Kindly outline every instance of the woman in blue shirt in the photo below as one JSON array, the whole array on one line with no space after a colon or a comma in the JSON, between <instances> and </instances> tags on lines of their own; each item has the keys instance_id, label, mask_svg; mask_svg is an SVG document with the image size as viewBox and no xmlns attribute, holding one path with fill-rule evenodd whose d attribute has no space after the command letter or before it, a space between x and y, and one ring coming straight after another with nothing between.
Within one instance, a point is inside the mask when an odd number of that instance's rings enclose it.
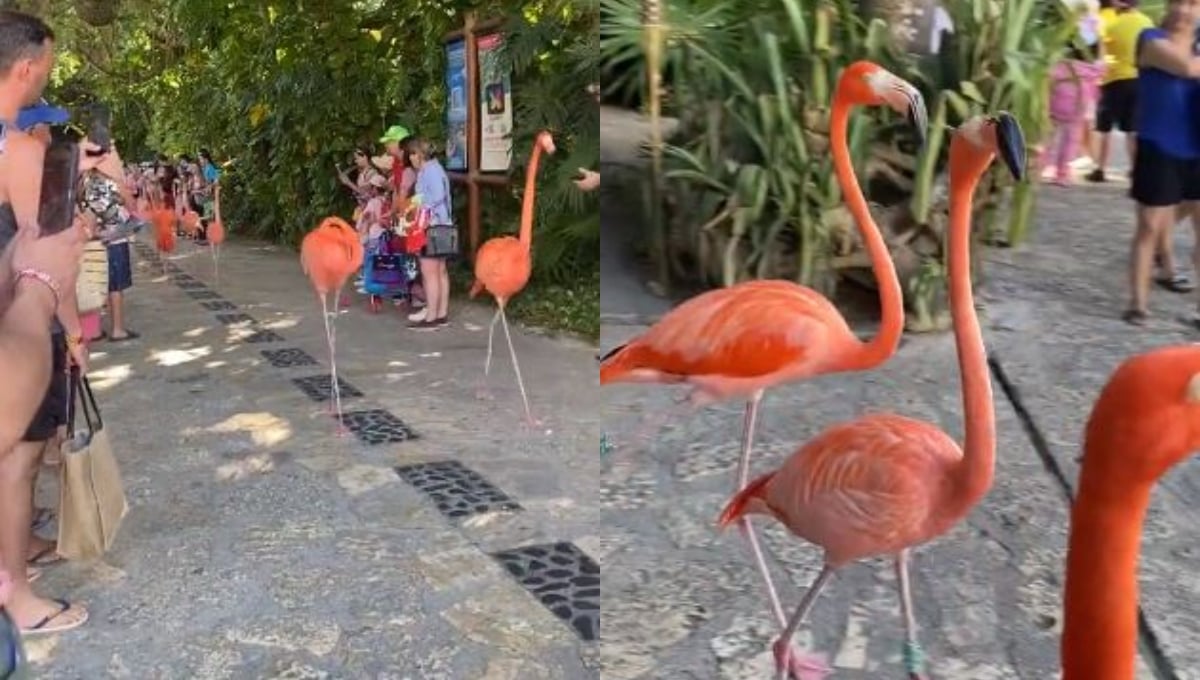
<instances>
[{"instance_id":1,"label":"woman in blue shirt","mask_svg":"<svg viewBox=\"0 0 1200 680\"><path fill-rule=\"evenodd\" d=\"M414 191L420 198L420 207L431 211L428 226L453 226L450 186L448 177L443 167L433 154L432 146L427 140L412 137L405 146L411 165L418 172ZM429 253L428 242L420 257L421 274L426 300L423 316L413 319L408 327L421 330L432 330L448 324L448 303L450 288L446 255L434 255Z\"/></svg>"},{"instance_id":2,"label":"woman in blue shirt","mask_svg":"<svg viewBox=\"0 0 1200 680\"><path fill-rule=\"evenodd\" d=\"M1138 229L1132 244L1130 274L1131 302L1122 319L1132 324L1142 325L1146 322L1150 278L1156 244L1175 224L1179 209L1193 216L1193 223L1200 238L1200 123L1200 58L1195 51L1195 30L1200 18L1200 0L1171 0L1161 26L1144 30L1138 40L1138 67L1137 152L1134 159L1131 196L1137 203ZM1192 251L1196 267L1200 272L1200 247ZM1199 313L1193 321L1200 327Z\"/></svg>"}]
</instances>

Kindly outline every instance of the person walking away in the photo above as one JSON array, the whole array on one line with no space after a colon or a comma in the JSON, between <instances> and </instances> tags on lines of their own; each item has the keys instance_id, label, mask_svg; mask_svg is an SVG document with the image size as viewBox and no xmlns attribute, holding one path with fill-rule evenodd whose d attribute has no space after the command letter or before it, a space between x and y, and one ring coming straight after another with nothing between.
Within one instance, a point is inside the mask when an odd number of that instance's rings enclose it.
<instances>
[{"instance_id":1,"label":"person walking away","mask_svg":"<svg viewBox=\"0 0 1200 680\"><path fill-rule=\"evenodd\" d=\"M1176 222L1180 208L1189 212L1200 238L1200 86L1200 54L1196 49L1195 28L1200 18L1200 0L1170 0L1161 27L1146 29L1139 37L1136 63L1140 66L1138 120L1139 147L1134 159L1131 196L1137 203L1137 230L1131 247L1130 270L1131 301L1122 318L1133 325L1143 325L1148 317L1148 288L1155 248ZM1193 248L1195 267L1200 271L1200 248ZM1200 329L1199 315L1191 320Z\"/></svg>"},{"instance_id":2,"label":"person walking away","mask_svg":"<svg viewBox=\"0 0 1200 680\"><path fill-rule=\"evenodd\" d=\"M1098 85L1104 71L1103 63L1088 60L1084 50L1072 46L1068 57L1058 62L1051 70L1050 117L1052 124L1051 137L1048 153L1043 156L1046 160L1046 164L1054 167L1054 182L1062 187L1071 184L1072 162L1077 158L1080 145L1080 132L1086 120L1089 109L1094 108Z\"/></svg>"},{"instance_id":3,"label":"person walking away","mask_svg":"<svg viewBox=\"0 0 1200 680\"><path fill-rule=\"evenodd\" d=\"M140 335L126 326L124 302L125 291L132 287L131 251L128 234L123 229L132 217L125 207L127 198L120 182L102 174L93 172L85 179L84 200L87 208L97 219L99 230L98 234L106 246L108 267L108 306L111 327L107 335L100 337L114 343L137 339Z\"/></svg>"},{"instance_id":4,"label":"person walking away","mask_svg":"<svg viewBox=\"0 0 1200 680\"><path fill-rule=\"evenodd\" d=\"M414 138L408 141L405 147L410 161L417 172L415 192L420 198L421 209L429 211L429 226L449 226L453 224L450 188L448 176L439 161L433 156L432 145L424 139ZM430 254L431 244L427 243L419 258L421 276L426 296L426 307L410 317L409 327L418 330L431 330L448 325L448 304L450 289L447 262L449 256Z\"/></svg>"},{"instance_id":5,"label":"person walking away","mask_svg":"<svg viewBox=\"0 0 1200 680\"><path fill-rule=\"evenodd\" d=\"M1117 14L1105 28L1105 42L1103 49L1106 56L1106 71L1102 82L1100 99L1097 111L1096 131L1099 136L1099 150L1096 160L1097 166L1086 178L1092 182L1107 182L1106 167L1109 159L1111 134L1115 128L1125 134L1127 151L1132 166L1136 152L1136 135L1135 118L1137 111L1138 80L1137 55L1138 37L1144 29L1153 28L1153 21L1138 9L1138 0L1116 0L1112 5Z\"/></svg>"}]
</instances>

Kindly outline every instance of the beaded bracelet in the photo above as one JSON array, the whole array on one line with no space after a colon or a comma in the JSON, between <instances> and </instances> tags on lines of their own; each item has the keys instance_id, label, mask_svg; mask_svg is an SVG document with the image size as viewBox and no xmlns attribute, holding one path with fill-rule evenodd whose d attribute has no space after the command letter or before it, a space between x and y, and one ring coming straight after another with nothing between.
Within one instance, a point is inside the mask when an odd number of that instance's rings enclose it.
<instances>
[{"instance_id":1,"label":"beaded bracelet","mask_svg":"<svg viewBox=\"0 0 1200 680\"><path fill-rule=\"evenodd\" d=\"M16 272L15 280L19 282L23 279L27 278L35 280L45 285L53 294L55 303L54 308L57 309L60 303L61 297L61 290L57 282L48 274L40 270L34 269L23 269Z\"/></svg>"}]
</instances>

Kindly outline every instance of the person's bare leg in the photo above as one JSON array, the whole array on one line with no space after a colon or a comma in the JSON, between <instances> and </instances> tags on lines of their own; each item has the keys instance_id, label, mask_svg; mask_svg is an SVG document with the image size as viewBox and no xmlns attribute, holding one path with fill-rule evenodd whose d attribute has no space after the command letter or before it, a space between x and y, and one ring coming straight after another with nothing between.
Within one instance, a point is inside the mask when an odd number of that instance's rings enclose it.
<instances>
[{"instance_id":1,"label":"person's bare leg","mask_svg":"<svg viewBox=\"0 0 1200 680\"><path fill-rule=\"evenodd\" d=\"M1101 173L1105 172L1109 156L1109 151L1110 133L1101 132L1097 133L1098 141L1098 151L1095 159L1096 163L1096 169Z\"/></svg>"},{"instance_id":2,"label":"person's bare leg","mask_svg":"<svg viewBox=\"0 0 1200 680\"><path fill-rule=\"evenodd\" d=\"M1139 205L1137 209L1138 223L1137 230L1131 245L1130 276L1130 301L1129 310L1145 314L1147 310L1150 280L1155 246L1159 242L1160 234L1173 221L1175 206L1157 207Z\"/></svg>"},{"instance_id":3,"label":"person's bare leg","mask_svg":"<svg viewBox=\"0 0 1200 680\"><path fill-rule=\"evenodd\" d=\"M446 259L438 259L439 286L440 294L438 312L434 318L443 319L448 316L448 303L450 295L450 282L448 272L448 268Z\"/></svg>"},{"instance_id":4,"label":"person's bare leg","mask_svg":"<svg viewBox=\"0 0 1200 680\"><path fill-rule=\"evenodd\" d=\"M424 319L430 320L436 317L440 302L440 276L437 271L437 261L430 258L421 258L419 262L426 303Z\"/></svg>"},{"instance_id":5,"label":"person's bare leg","mask_svg":"<svg viewBox=\"0 0 1200 680\"><path fill-rule=\"evenodd\" d=\"M125 322L123 304L123 293L119 291L115 292L110 292L108 297L111 325L109 337L114 339L124 337L128 334L125 328Z\"/></svg>"},{"instance_id":6,"label":"person's bare leg","mask_svg":"<svg viewBox=\"0 0 1200 680\"><path fill-rule=\"evenodd\" d=\"M19 627L28 628L61 610L59 603L36 596L28 581L27 568L32 504L31 483L44 444L23 442L5 455L0 455L0 568L8 572L12 580L12 593L6 608ZM63 614L67 616L87 615L81 608L78 612Z\"/></svg>"},{"instance_id":7,"label":"person's bare leg","mask_svg":"<svg viewBox=\"0 0 1200 680\"><path fill-rule=\"evenodd\" d=\"M1178 271L1173 248L1173 228L1166 228L1161 231L1156 239L1156 253L1155 262L1158 266L1160 276L1164 279L1171 279Z\"/></svg>"}]
</instances>

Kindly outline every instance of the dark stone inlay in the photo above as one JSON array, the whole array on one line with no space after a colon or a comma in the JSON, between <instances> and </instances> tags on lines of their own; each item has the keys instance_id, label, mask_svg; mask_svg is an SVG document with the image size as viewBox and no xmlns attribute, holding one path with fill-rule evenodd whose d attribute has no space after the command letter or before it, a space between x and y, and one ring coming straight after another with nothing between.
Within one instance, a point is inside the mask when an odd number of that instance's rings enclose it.
<instances>
[{"instance_id":1,"label":"dark stone inlay","mask_svg":"<svg viewBox=\"0 0 1200 680\"><path fill-rule=\"evenodd\" d=\"M207 289L202 290L186 290L183 292L193 299L198 300L217 300L222 299L219 293Z\"/></svg>"},{"instance_id":2,"label":"dark stone inlay","mask_svg":"<svg viewBox=\"0 0 1200 680\"><path fill-rule=\"evenodd\" d=\"M174 282L179 283L190 282L194 282L198 280L194 277L185 273L174 274L173 278Z\"/></svg>"},{"instance_id":3,"label":"dark stone inlay","mask_svg":"<svg viewBox=\"0 0 1200 680\"><path fill-rule=\"evenodd\" d=\"M309 377L292 379L293 383L313 401L321 402L330 400L332 383L330 374L323 374ZM343 399L365 396L360 390L339 377L338 382Z\"/></svg>"},{"instance_id":4,"label":"dark stone inlay","mask_svg":"<svg viewBox=\"0 0 1200 680\"><path fill-rule=\"evenodd\" d=\"M473 515L499 511L517 511L522 509L518 503L478 473L457 461L449 460L395 467L398 475L408 483L429 497L444 516L454 522Z\"/></svg>"},{"instance_id":5,"label":"dark stone inlay","mask_svg":"<svg viewBox=\"0 0 1200 680\"><path fill-rule=\"evenodd\" d=\"M236 310L237 306L233 303L226 300L220 300L216 301L202 302L201 305L206 309L210 311L232 310Z\"/></svg>"},{"instance_id":6,"label":"dark stone inlay","mask_svg":"<svg viewBox=\"0 0 1200 680\"><path fill-rule=\"evenodd\" d=\"M254 318L247 314L238 312L238 313L217 314L216 317L218 321L225 325L242 324L244 323L249 324L257 323Z\"/></svg>"},{"instance_id":7,"label":"dark stone inlay","mask_svg":"<svg viewBox=\"0 0 1200 680\"><path fill-rule=\"evenodd\" d=\"M521 586L527 590L555 615L570 625L584 641L593 642L598 640L600 628L600 567L593 559L572 543L561 542L553 544L534 545L493 553L492 557L498 560Z\"/></svg>"},{"instance_id":8,"label":"dark stone inlay","mask_svg":"<svg viewBox=\"0 0 1200 680\"><path fill-rule=\"evenodd\" d=\"M243 337L239 338L240 341L253 344L259 344L271 342L282 342L286 338L270 330L258 330Z\"/></svg>"},{"instance_id":9,"label":"dark stone inlay","mask_svg":"<svg viewBox=\"0 0 1200 680\"><path fill-rule=\"evenodd\" d=\"M203 290L208 288L203 282L195 280L189 281L177 281L176 283L179 288L186 290Z\"/></svg>"},{"instance_id":10,"label":"dark stone inlay","mask_svg":"<svg viewBox=\"0 0 1200 680\"><path fill-rule=\"evenodd\" d=\"M381 409L372 409L361 411L343 413L343 420L346 427L358 437L363 443L372 445L387 443L397 443L417 439L418 435L414 432L400 419L388 411Z\"/></svg>"},{"instance_id":11,"label":"dark stone inlay","mask_svg":"<svg viewBox=\"0 0 1200 680\"><path fill-rule=\"evenodd\" d=\"M316 359L301 349L295 348L285 348L276 350L263 350L261 353L274 368L283 368L318 365Z\"/></svg>"}]
</instances>

